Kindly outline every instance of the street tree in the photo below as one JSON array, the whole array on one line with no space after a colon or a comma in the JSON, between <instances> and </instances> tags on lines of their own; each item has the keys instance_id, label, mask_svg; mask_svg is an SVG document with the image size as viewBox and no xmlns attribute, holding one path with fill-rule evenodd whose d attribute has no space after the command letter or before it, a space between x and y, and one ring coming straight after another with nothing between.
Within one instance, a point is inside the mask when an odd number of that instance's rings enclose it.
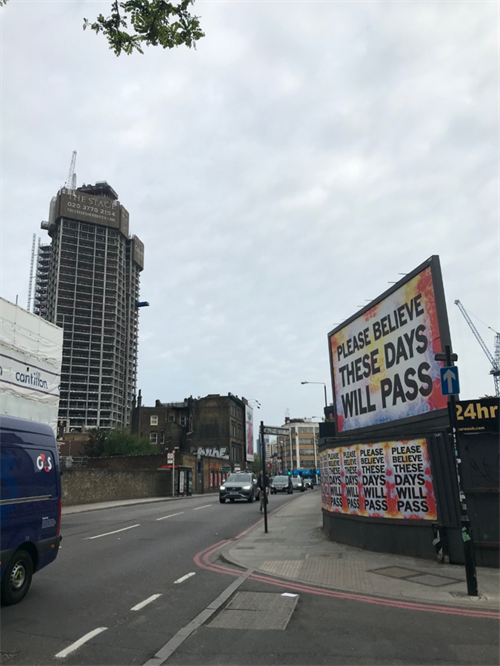
<instances>
[{"instance_id":1,"label":"street tree","mask_svg":"<svg viewBox=\"0 0 500 666\"><path fill-rule=\"evenodd\" d=\"M111 430L97 429L89 430L89 438L84 448L85 455L92 457L101 457L115 455L135 455L153 453L157 452L156 448L147 438L139 438L129 433L126 429L120 428L115 428Z\"/></svg>"},{"instance_id":2,"label":"street tree","mask_svg":"<svg viewBox=\"0 0 500 666\"><path fill-rule=\"evenodd\" d=\"M88 440L84 447L84 454L89 457L99 457L103 454L104 450L104 445L107 434L107 431L99 428L95 428L88 431Z\"/></svg>"},{"instance_id":3,"label":"street tree","mask_svg":"<svg viewBox=\"0 0 500 666\"><path fill-rule=\"evenodd\" d=\"M195 0L180 0L176 1L158 0L113 0L111 4L110 15L106 17L101 13L93 20L84 18L83 29L89 28L97 34L102 33L107 40L110 47L118 57L123 53L132 54L135 50L143 54L143 46L159 46L170 49L183 45L196 48L196 42L204 36L198 17L188 11ZM0 6L7 4L8 0L0 0Z\"/></svg>"}]
</instances>

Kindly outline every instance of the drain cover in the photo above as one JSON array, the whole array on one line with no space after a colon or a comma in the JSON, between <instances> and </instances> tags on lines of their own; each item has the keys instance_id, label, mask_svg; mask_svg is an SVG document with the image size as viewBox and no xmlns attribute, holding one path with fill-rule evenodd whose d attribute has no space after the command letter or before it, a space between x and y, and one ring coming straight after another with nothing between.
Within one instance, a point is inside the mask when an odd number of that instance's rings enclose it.
<instances>
[{"instance_id":1,"label":"drain cover","mask_svg":"<svg viewBox=\"0 0 500 666\"><path fill-rule=\"evenodd\" d=\"M278 593L267 593L237 592L222 612L207 626L214 628L263 630L284 630L289 622L298 601L298 596L283 596Z\"/></svg>"},{"instance_id":2,"label":"drain cover","mask_svg":"<svg viewBox=\"0 0 500 666\"><path fill-rule=\"evenodd\" d=\"M409 576L414 576L419 574L420 572L402 567L394 566L390 566L372 570L372 572L386 576L397 578L405 578Z\"/></svg>"}]
</instances>

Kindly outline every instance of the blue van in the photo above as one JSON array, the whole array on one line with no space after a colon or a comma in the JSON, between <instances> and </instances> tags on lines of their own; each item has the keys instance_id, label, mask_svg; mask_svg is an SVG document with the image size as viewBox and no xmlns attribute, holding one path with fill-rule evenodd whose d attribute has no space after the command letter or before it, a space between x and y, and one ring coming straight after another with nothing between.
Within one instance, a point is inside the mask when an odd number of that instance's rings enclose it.
<instances>
[{"instance_id":1,"label":"blue van","mask_svg":"<svg viewBox=\"0 0 500 666\"><path fill-rule=\"evenodd\" d=\"M61 539L60 532L61 506L61 486L58 451L54 433L49 425L18 418L0 415L1 490L0 509L1 551L0 555L1 591L1 605L10 605L20 602L28 592L33 574L56 559Z\"/></svg>"}]
</instances>

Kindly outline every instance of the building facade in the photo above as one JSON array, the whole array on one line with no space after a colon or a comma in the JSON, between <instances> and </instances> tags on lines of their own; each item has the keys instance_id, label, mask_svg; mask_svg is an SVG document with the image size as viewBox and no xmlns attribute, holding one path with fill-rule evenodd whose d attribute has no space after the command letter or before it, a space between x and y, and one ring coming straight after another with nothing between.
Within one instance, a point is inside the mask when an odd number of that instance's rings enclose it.
<instances>
[{"instance_id":1,"label":"building facade","mask_svg":"<svg viewBox=\"0 0 500 666\"><path fill-rule=\"evenodd\" d=\"M287 418L283 427L289 429L289 436L278 436L277 445L277 450L278 464L283 472L301 469L309 470L313 469L317 469L318 451L319 423L308 419L291 419Z\"/></svg>"},{"instance_id":2,"label":"building facade","mask_svg":"<svg viewBox=\"0 0 500 666\"><path fill-rule=\"evenodd\" d=\"M246 468L245 409L246 401L230 393L226 396L215 394L197 398L190 397L181 402L163 403L157 399L154 407L143 406L140 390L137 405L132 409L131 420L131 432L141 438L147 438L158 446L158 450L164 452L178 449L182 452L194 454L201 458L206 457L220 459L222 467L231 466L231 470Z\"/></svg>"},{"instance_id":3,"label":"building facade","mask_svg":"<svg viewBox=\"0 0 500 666\"><path fill-rule=\"evenodd\" d=\"M144 265L144 246L136 236L129 236L129 214L118 200L118 195L108 183L104 181L73 190L62 188L52 200L48 222L42 222L42 229L47 230L52 242L39 248L35 289L34 312L64 328L59 418L65 432L75 432L90 428L109 428L128 425L136 387L138 344L138 308L140 275Z\"/></svg>"}]
</instances>

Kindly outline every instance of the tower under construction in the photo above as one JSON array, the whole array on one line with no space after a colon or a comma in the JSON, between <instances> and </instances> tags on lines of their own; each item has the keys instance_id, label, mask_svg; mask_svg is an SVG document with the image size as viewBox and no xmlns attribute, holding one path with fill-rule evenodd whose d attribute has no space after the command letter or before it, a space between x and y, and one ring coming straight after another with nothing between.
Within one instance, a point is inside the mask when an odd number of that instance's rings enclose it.
<instances>
[{"instance_id":1,"label":"tower under construction","mask_svg":"<svg viewBox=\"0 0 500 666\"><path fill-rule=\"evenodd\" d=\"M144 245L136 236L129 236L129 213L118 200L118 195L106 181L74 189L70 186L62 188L51 202L48 222L42 222L42 228L48 231L52 242L39 248L35 288L34 312L64 328L64 335L60 395L59 421L63 423L65 431L78 431L84 428L108 428L128 425L136 386L138 343L138 310L140 273L144 264Z\"/></svg>"}]
</instances>

